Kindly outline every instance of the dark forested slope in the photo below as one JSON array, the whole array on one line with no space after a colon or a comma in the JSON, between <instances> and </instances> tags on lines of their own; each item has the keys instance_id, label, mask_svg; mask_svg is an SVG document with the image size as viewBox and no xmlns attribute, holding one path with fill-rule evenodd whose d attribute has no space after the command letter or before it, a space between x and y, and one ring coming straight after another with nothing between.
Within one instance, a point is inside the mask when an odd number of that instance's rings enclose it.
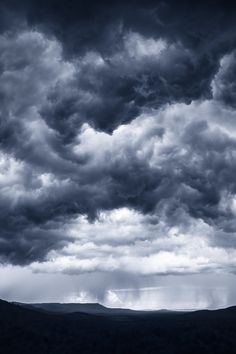
<instances>
[{"instance_id":1,"label":"dark forested slope","mask_svg":"<svg viewBox=\"0 0 236 354\"><path fill-rule=\"evenodd\" d=\"M200 311L188 313L162 313L162 312L131 314L98 315L81 313L61 314L45 313L8 303L0 300L0 352L4 354L22 353L27 354L54 354L93 353L93 354L152 353L174 354L179 353L203 354L218 353L226 354L236 353L236 307L221 310L213 311Z\"/></svg>"}]
</instances>

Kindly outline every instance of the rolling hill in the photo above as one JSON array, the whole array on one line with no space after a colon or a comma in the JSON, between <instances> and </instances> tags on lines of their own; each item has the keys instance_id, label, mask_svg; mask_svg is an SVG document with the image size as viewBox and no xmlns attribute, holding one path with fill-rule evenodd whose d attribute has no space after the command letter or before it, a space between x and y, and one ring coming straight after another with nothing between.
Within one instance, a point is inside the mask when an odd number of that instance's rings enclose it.
<instances>
[{"instance_id":1,"label":"rolling hill","mask_svg":"<svg viewBox=\"0 0 236 354\"><path fill-rule=\"evenodd\" d=\"M134 317L132 313L95 314L80 312L63 313L27 308L0 300L0 352L4 354L14 354L18 353L29 354L52 354L56 353L65 354L83 353L104 354L160 353L171 354L206 354L231 354L236 353L236 342L235 338L236 328L236 307L213 311L200 311L185 313L167 312L144 312L136 313Z\"/></svg>"}]
</instances>

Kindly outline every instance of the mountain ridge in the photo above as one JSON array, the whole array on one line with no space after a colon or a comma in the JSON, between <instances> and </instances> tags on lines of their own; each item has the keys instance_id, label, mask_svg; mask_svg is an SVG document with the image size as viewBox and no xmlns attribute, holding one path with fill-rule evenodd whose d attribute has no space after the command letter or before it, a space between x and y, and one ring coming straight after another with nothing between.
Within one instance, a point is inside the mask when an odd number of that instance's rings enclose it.
<instances>
[{"instance_id":1,"label":"mountain ridge","mask_svg":"<svg viewBox=\"0 0 236 354\"><path fill-rule=\"evenodd\" d=\"M120 313L132 314L157 313L190 313L188 312L197 313L202 313L207 311L211 312L218 311L226 311L228 310L236 312L236 306L229 306L224 308L212 309L213 308L184 310L180 309L172 310L174 309L164 309L166 308L161 309L145 310L146 309L136 310L127 308L111 307L107 307L99 303L78 303L68 302L70 303L62 302L55 302L29 303L15 302L11 302L12 304L21 306L25 308L30 308L36 310L44 310L51 313L68 313L81 312L95 314L106 314L113 313L111 314Z\"/></svg>"},{"instance_id":2,"label":"mountain ridge","mask_svg":"<svg viewBox=\"0 0 236 354\"><path fill-rule=\"evenodd\" d=\"M172 311L167 309L151 310L136 310L125 308L113 308L107 307L99 303L62 303L58 302L38 303L28 303L12 302L12 303L23 307L32 309L41 310L52 313L71 313L80 312L94 314L134 314L139 314L159 312L183 312L181 311Z\"/></svg>"},{"instance_id":3,"label":"mountain ridge","mask_svg":"<svg viewBox=\"0 0 236 354\"><path fill-rule=\"evenodd\" d=\"M90 314L81 312L65 313L59 313L45 312L0 300L0 352L6 354L48 354L107 354L113 353L118 354L152 354L156 353L169 354L236 354L236 348L235 334L236 330L236 306L224 309L179 313L165 312L139 313L134 316L128 313L124 314L117 313L112 315L102 314Z\"/></svg>"}]
</instances>

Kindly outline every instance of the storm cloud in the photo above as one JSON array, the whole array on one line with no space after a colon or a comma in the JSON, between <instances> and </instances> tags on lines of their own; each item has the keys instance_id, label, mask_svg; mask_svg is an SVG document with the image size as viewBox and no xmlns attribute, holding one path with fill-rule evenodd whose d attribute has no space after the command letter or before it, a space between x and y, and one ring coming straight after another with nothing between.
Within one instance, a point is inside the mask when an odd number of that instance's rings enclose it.
<instances>
[{"instance_id":1,"label":"storm cloud","mask_svg":"<svg viewBox=\"0 0 236 354\"><path fill-rule=\"evenodd\" d=\"M0 260L3 265L27 266L33 272L75 275L100 272L118 275L125 270L127 274L145 277L156 275L206 273L214 271L235 273L236 241L236 124L235 49L236 31L232 5L215 2L189 4L182 1L119 3L112 6L105 2L84 4L80 2L29 2L1 1L0 52Z\"/></svg>"}]
</instances>

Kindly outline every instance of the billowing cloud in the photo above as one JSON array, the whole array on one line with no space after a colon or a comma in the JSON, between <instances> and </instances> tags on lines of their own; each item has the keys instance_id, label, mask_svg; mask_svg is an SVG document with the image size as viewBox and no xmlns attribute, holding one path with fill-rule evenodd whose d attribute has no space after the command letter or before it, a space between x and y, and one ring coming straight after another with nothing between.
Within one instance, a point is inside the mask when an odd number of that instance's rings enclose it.
<instances>
[{"instance_id":1,"label":"billowing cloud","mask_svg":"<svg viewBox=\"0 0 236 354\"><path fill-rule=\"evenodd\" d=\"M231 20L230 11L226 11L221 33L217 26L218 4L212 22L212 31L206 36L209 26L203 22L202 33L197 26L209 11L207 6L197 8L193 24L170 3L160 4L154 8L152 3L135 6L135 13L140 16L139 24L131 14L130 8L123 3L115 7L119 16L112 12L110 6L100 6L113 16L107 22L103 19L102 12L94 5L86 18L84 13L74 17L70 9L65 17L59 8L57 16L53 11L53 1L43 7L42 13L35 17L35 9L26 1L14 9L5 3L3 17L9 18L1 28L0 43L0 263L28 266L31 271L47 274L57 272L69 275L89 273L122 274L144 277L169 274L195 274L215 271L235 273L236 215L236 118L234 73L236 62L234 43L234 24ZM101 32L95 33L92 21L96 12ZM192 13L189 7L181 5L188 14ZM143 27L143 21L149 17L150 23Z\"/></svg>"}]
</instances>

